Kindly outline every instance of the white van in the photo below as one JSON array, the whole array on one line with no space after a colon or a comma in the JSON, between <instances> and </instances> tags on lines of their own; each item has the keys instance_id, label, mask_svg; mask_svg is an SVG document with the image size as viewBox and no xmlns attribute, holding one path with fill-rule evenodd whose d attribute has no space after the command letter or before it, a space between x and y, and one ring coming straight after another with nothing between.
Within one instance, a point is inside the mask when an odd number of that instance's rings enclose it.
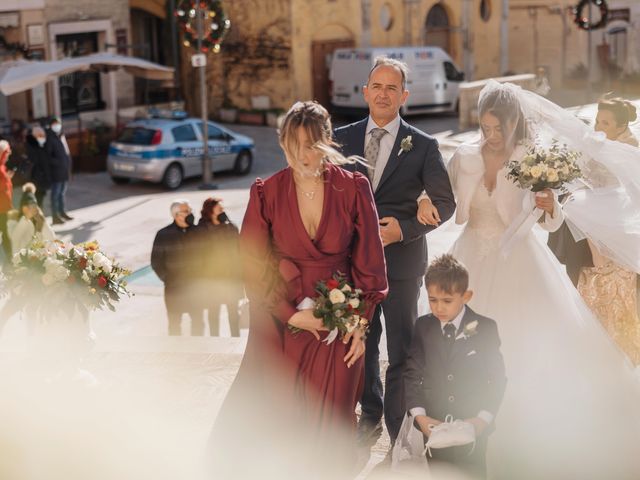
<instances>
[{"instance_id":1,"label":"white van","mask_svg":"<svg viewBox=\"0 0 640 480\"><path fill-rule=\"evenodd\" d=\"M384 55L405 62L410 69L406 88L411 92L401 111L402 116L414 114L453 111L457 109L459 90L459 85L464 79L464 74L457 69L449 55L440 47L420 47L359 48L353 49L337 49L333 54L330 72L330 79L332 83L331 100L333 112L349 114L360 113L368 108L362 93L362 88L375 61L376 57Z\"/></svg>"}]
</instances>

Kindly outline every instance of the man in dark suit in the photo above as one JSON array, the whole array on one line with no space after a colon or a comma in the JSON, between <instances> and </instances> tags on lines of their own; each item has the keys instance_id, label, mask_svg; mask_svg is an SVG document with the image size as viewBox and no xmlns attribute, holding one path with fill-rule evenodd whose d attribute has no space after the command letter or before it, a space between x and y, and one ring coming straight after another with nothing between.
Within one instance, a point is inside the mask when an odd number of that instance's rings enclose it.
<instances>
[{"instance_id":1,"label":"man in dark suit","mask_svg":"<svg viewBox=\"0 0 640 480\"><path fill-rule=\"evenodd\" d=\"M171 205L170 210L174 221L157 232L153 243L151 255L151 267L164 284L164 297L168 320L168 334L174 336L181 336L181 319L183 313L188 313L191 319L191 335L203 335L204 327L202 316L202 311L198 309L193 287L195 267L197 260L194 256L196 239L193 213L187 200L175 200Z\"/></svg>"},{"instance_id":2,"label":"man in dark suit","mask_svg":"<svg viewBox=\"0 0 640 480\"><path fill-rule=\"evenodd\" d=\"M335 138L345 156L357 155L366 158L368 167L358 163L351 167L369 176L380 220L380 232L385 249L389 287L389 293L370 321L370 331L367 339L365 359L365 385L361 402L362 414L358 428L360 446L373 445L382 431L380 422L384 411L385 420L392 442L397 435L405 412L402 374L414 324L417 317L417 304L421 282L427 266L427 248L425 234L434 229L436 225L422 225L417 219L417 198L425 190L444 223L455 211L455 203L449 180L436 140L400 119L399 112L409 93L406 89L407 68L404 63L384 57L376 59L363 92L370 111L369 118L335 130ZM379 365L379 343L382 330L380 314L384 313L389 359L383 402Z\"/></svg>"},{"instance_id":3,"label":"man in dark suit","mask_svg":"<svg viewBox=\"0 0 640 480\"><path fill-rule=\"evenodd\" d=\"M429 461L434 475L440 465L454 466L474 478L484 478L486 474L486 451L488 434L493 430L493 420L500 406L506 386L505 368L500 350L500 341L495 321L477 314L466 305L473 295L468 289L468 273L462 264L450 255L445 255L433 261L424 278L432 314L421 317L417 320L404 374L407 410L414 419L414 423L428 438L431 427L442 423L449 414L454 419L465 420L473 425L476 433L476 443L465 445L431 450L432 457Z\"/></svg>"}]
</instances>

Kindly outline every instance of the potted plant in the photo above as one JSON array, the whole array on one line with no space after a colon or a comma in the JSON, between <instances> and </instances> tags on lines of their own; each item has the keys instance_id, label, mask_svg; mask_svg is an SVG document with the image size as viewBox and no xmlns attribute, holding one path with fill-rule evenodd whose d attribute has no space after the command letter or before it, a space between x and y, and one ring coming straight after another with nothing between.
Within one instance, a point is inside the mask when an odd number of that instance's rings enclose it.
<instances>
[{"instance_id":1,"label":"potted plant","mask_svg":"<svg viewBox=\"0 0 640 480\"><path fill-rule=\"evenodd\" d=\"M237 119L238 123L246 124L251 125L265 125L265 115L263 111L253 110L239 110Z\"/></svg>"},{"instance_id":2,"label":"potted plant","mask_svg":"<svg viewBox=\"0 0 640 480\"><path fill-rule=\"evenodd\" d=\"M284 110L280 109L272 109L266 112L266 123L268 126L277 128L278 126L279 121L280 117L284 115Z\"/></svg>"}]
</instances>

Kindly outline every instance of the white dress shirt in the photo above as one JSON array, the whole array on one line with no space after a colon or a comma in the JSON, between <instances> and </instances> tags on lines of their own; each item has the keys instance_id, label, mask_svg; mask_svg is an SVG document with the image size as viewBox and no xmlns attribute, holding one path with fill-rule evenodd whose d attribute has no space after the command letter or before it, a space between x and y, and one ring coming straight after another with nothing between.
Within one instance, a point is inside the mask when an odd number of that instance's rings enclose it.
<instances>
[{"instance_id":1,"label":"white dress shirt","mask_svg":"<svg viewBox=\"0 0 640 480\"><path fill-rule=\"evenodd\" d=\"M396 140L400 125L400 117L398 114L396 118L383 127L378 126L371 116L369 117L366 129L364 148L365 150L371 138L371 131L375 128L384 128L388 133L383 136L380 141L380 145L373 178L372 183L374 193L378 186L384 170L392 153L392 150Z\"/></svg>"},{"instance_id":2,"label":"white dress shirt","mask_svg":"<svg viewBox=\"0 0 640 480\"><path fill-rule=\"evenodd\" d=\"M463 307L459 313L454 319L449 322L441 322L441 327L443 335L445 334L444 326L450 323L454 325L456 329L456 333L459 330L462 320L466 312L466 306L463 305ZM484 409L477 414L477 417L489 424L493 421L494 415ZM426 416L427 414L425 408L421 407L415 407L409 410L409 414L413 417L420 415Z\"/></svg>"}]
</instances>

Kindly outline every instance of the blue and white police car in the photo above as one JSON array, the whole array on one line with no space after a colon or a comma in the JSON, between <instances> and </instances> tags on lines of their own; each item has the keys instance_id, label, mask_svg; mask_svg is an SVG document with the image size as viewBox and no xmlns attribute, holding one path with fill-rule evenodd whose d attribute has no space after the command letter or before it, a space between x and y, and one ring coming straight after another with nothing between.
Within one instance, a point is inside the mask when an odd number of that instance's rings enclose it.
<instances>
[{"instance_id":1,"label":"blue and white police car","mask_svg":"<svg viewBox=\"0 0 640 480\"><path fill-rule=\"evenodd\" d=\"M125 127L118 139L110 144L107 165L108 171L113 181L118 184L125 183L132 179L137 179L162 184L169 189L177 189L185 178L202 176L202 157L203 149L202 120L194 118L186 118L186 114L173 113L169 118L155 118L136 120ZM216 123L209 121L208 126L209 150L213 171L217 172L231 170L238 174L249 174L253 163L254 143L251 138L234 132Z\"/></svg>"}]
</instances>

